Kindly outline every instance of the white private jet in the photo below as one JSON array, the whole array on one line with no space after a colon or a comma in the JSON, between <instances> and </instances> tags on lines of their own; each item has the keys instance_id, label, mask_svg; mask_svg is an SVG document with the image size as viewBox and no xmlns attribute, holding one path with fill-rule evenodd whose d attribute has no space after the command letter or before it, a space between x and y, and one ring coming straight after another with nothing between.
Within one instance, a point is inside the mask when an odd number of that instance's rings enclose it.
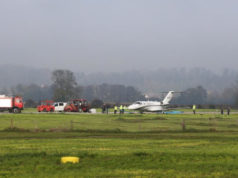
<instances>
[{"instance_id":1,"label":"white private jet","mask_svg":"<svg viewBox=\"0 0 238 178\"><path fill-rule=\"evenodd\" d=\"M128 109L133 110L139 110L141 113L146 112L161 112L167 109L166 106L170 104L169 103L171 100L173 96L174 92L175 91L169 91L167 95L164 99L163 101L138 101L128 106Z\"/></svg>"}]
</instances>

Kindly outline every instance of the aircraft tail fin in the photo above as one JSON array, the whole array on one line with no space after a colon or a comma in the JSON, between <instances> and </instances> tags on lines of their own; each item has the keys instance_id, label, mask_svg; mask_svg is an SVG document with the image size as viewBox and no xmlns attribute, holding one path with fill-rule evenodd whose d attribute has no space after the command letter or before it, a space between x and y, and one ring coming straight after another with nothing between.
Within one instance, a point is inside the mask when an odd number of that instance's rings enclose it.
<instances>
[{"instance_id":1,"label":"aircraft tail fin","mask_svg":"<svg viewBox=\"0 0 238 178\"><path fill-rule=\"evenodd\" d=\"M174 91L169 91L168 93L162 102L163 102L163 105L168 105L172 98L174 93Z\"/></svg>"}]
</instances>

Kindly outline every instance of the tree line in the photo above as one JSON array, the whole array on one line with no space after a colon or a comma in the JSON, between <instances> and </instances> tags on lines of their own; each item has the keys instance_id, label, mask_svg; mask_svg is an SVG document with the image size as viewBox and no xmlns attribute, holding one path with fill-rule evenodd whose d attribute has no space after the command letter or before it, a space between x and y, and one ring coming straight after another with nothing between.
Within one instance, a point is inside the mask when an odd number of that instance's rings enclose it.
<instances>
[{"instance_id":1,"label":"tree line","mask_svg":"<svg viewBox=\"0 0 238 178\"><path fill-rule=\"evenodd\" d=\"M35 107L39 102L43 100L66 101L73 99L83 98L97 105L100 103L131 103L138 100L146 100L143 94L133 86L128 86L116 84L103 84L82 86L78 84L75 76L73 72L68 70L54 70L51 75L51 85L43 85L33 84L27 85L19 84L13 87L7 88L2 89L1 94L14 95L18 95L23 96L26 103L26 107ZM172 104L177 105L190 105L194 104L201 105L219 105L223 104L227 105L238 106L238 82L235 85L229 88L224 89L222 93L212 91L208 91L202 86L198 86L193 88L189 88L181 92L181 94L172 100ZM152 100L160 100L164 98L162 97L160 98L149 98Z\"/></svg>"},{"instance_id":2,"label":"tree line","mask_svg":"<svg viewBox=\"0 0 238 178\"><path fill-rule=\"evenodd\" d=\"M131 86L117 85L104 84L98 85L80 86L76 81L75 75L72 71L66 70L56 70L52 72L51 80L53 84L49 85L41 85L33 84L27 85L19 84L13 87L7 88L2 89L1 93L9 95L18 95L23 96L25 103L25 107L34 107L38 104L43 100L50 100L67 102L73 99L77 99L82 98L86 99L90 102L95 102L99 99L101 102L114 103L127 103L132 102L136 100L144 99L144 97L140 91Z\"/></svg>"},{"instance_id":3,"label":"tree line","mask_svg":"<svg viewBox=\"0 0 238 178\"><path fill-rule=\"evenodd\" d=\"M74 73L77 83L82 86L95 85L99 85L103 83L112 84L119 84L127 86L133 86L140 90L143 93L153 96L157 95L159 91L167 91L172 89L178 91L183 91L189 88L196 87L200 85L206 88L209 96L211 91L215 91L220 93L226 88L232 85L237 80L238 76L238 70L227 69L221 70L216 72L202 68L173 68L167 69L159 68L155 70L137 70L121 72L111 72L105 73L103 72L99 73L93 72L87 73L76 71ZM14 65L0 65L0 89L5 88L3 87L9 88L19 83L23 85L30 85L33 83L40 85L52 85L52 71L47 69L27 67Z\"/></svg>"},{"instance_id":4,"label":"tree line","mask_svg":"<svg viewBox=\"0 0 238 178\"><path fill-rule=\"evenodd\" d=\"M181 93L180 95L173 100L172 99L172 104L179 105L194 105L192 104L201 105L206 105L210 107L211 108L215 108L215 106L228 105L237 107L238 105L238 82L236 85L230 88L225 88L223 92L220 93L212 91L208 91L204 88L201 86L200 86L193 88L189 88L182 92Z\"/></svg>"}]
</instances>

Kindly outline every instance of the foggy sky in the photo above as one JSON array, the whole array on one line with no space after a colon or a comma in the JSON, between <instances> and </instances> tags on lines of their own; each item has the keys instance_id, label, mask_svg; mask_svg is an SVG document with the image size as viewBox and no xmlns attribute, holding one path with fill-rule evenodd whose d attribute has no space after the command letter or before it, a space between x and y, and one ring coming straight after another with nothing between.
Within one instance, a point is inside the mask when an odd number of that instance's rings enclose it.
<instances>
[{"instance_id":1,"label":"foggy sky","mask_svg":"<svg viewBox=\"0 0 238 178\"><path fill-rule=\"evenodd\" d=\"M103 72L135 70L153 70L159 68L190 67L203 67L214 70L219 70L223 68L229 68L238 69L238 0L182 0L0 0L0 64L17 64L29 66L53 69L60 68L65 68L77 71L90 72L99 71Z\"/></svg>"}]
</instances>

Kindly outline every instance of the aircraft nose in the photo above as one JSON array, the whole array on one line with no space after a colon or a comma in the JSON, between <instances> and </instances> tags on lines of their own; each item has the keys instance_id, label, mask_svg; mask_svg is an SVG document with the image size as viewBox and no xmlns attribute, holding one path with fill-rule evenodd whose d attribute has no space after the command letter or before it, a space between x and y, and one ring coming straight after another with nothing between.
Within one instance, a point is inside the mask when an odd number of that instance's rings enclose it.
<instances>
[{"instance_id":1,"label":"aircraft nose","mask_svg":"<svg viewBox=\"0 0 238 178\"><path fill-rule=\"evenodd\" d=\"M134 106L130 105L129 104L128 109L133 109L133 107Z\"/></svg>"}]
</instances>

